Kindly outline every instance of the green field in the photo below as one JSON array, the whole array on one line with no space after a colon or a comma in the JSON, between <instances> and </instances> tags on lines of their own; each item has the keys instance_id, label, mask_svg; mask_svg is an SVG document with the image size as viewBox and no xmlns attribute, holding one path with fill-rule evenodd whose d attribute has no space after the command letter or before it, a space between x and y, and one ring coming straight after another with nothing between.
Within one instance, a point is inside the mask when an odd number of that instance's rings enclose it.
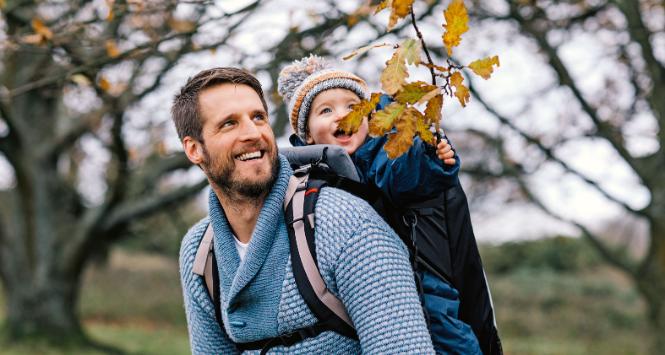
<instances>
[{"instance_id":1,"label":"green field","mask_svg":"<svg viewBox=\"0 0 665 355\"><path fill-rule=\"evenodd\" d=\"M532 245L527 243L494 247L485 246L482 250L492 289L500 332L506 353L515 355L550 354L645 354L649 339L644 336L647 328L643 320L643 304L629 282L619 274L586 254L580 255L580 243L561 246L538 242ZM87 333L96 341L117 347L129 354L189 354L188 340L176 259L119 249L115 249L105 266L93 266L85 275L80 310ZM54 350L46 344L18 345L0 344L0 355L35 354L55 355L74 354L102 354L103 352L69 348ZM5 309L0 308L0 323Z\"/></svg>"}]
</instances>

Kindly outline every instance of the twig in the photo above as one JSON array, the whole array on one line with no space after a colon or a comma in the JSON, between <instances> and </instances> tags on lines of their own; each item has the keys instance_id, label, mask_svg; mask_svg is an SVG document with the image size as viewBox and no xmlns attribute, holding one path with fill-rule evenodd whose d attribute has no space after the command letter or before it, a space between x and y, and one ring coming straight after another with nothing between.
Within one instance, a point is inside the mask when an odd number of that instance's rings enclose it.
<instances>
[{"instance_id":1,"label":"twig","mask_svg":"<svg viewBox=\"0 0 665 355\"><path fill-rule=\"evenodd\" d=\"M427 58L430 65L429 68L431 76L432 85L436 86L436 76L434 70L434 64L432 59L425 41L417 25L413 7L412 5L410 10L411 17L411 21L413 26L420 41Z\"/></svg>"}]
</instances>

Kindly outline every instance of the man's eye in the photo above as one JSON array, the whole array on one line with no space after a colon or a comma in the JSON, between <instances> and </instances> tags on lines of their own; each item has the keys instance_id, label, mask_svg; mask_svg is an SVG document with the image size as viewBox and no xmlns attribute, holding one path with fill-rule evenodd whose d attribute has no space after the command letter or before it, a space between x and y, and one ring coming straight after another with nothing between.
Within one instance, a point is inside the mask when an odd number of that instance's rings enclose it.
<instances>
[{"instance_id":1,"label":"man's eye","mask_svg":"<svg viewBox=\"0 0 665 355\"><path fill-rule=\"evenodd\" d=\"M266 115L262 114L256 114L254 117L255 120L260 120L262 121L267 119Z\"/></svg>"},{"instance_id":2,"label":"man's eye","mask_svg":"<svg viewBox=\"0 0 665 355\"><path fill-rule=\"evenodd\" d=\"M236 123L235 122L234 120L228 120L224 122L223 122L220 127L223 128L227 128L232 126Z\"/></svg>"}]
</instances>

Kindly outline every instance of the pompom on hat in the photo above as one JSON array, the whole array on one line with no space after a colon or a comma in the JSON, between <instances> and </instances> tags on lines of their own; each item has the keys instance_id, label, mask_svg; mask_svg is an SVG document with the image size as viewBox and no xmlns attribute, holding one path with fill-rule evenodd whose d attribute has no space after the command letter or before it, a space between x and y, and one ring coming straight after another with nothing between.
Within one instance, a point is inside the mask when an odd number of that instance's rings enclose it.
<instances>
[{"instance_id":1,"label":"pompom on hat","mask_svg":"<svg viewBox=\"0 0 665 355\"><path fill-rule=\"evenodd\" d=\"M304 142L307 138L307 121L313 101L318 94L326 90L337 88L347 89L353 92L363 99L368 98L368 90L366 82L354 74L349 72L333 68L331 64L323 58L315 55L311 55L300 60L296 60L281 71L278 78L278 92L282 97L287 107L291 124L295 132Z\"/></svg>"}]
</instances>

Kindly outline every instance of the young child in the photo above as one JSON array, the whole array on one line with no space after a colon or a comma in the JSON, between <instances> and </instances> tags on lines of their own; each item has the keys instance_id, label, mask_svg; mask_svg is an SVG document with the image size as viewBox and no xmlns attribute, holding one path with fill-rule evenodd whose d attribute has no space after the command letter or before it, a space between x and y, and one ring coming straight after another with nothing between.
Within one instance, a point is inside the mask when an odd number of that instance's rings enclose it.
<instances>
[{"instance_id":1,"label":"young child","mask_svg":"<svg viewBox=\"0 0 665 355\"><path fill-rule=\"evenodd\" d=\"M368 118L364 119L357 132L349 135L338 129L338 122L349 113L353 105L368 97L368 90L365 81L350 72L335 69L321 57L312 55L283 68L278 79L278 90L287 106L291 124L295 132L289 139L294 146L314 144L334 144L344 147L354 162L362 183L376 186L392 206L402 206L432 199L457 182L460 162L449 143L444 139L435 148L416 137L411 148L404 154L396 159L389 159L384 149L387 140L386 136L372 138L368 136ZM425 271L421 274L424 303L430 322L430 329L437 352L450 353L481 354L477 340L471 328L457 318L459 303L458 292L450 285ZM390 98L384 97L379 105L387 105Z\"/></svg>"}]
</instances>

